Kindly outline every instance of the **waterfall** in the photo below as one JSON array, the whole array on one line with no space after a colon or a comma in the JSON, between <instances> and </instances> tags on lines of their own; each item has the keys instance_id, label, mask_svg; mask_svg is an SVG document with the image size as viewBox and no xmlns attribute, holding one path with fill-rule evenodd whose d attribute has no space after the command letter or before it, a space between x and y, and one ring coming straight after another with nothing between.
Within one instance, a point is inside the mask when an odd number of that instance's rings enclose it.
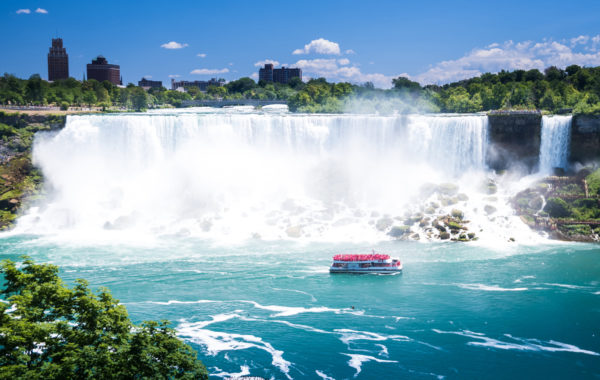
<instances>
[{"instance_id":1,"label":"waterfall","mask_svg":"<svg viewBox=\"0 0 600 380\"><path fill-rule=\"evenodd\" d=\"M554 168L568 169L568 160L570 137L572 116L542 116L542 122L541 140L539 162L539 171L544 174L551 174Z\"/></svg>"},{"instance_id":2,"label":"waterfall","mask_svg":"<svg viewBox=\"0 0 600 380\"><path fill-rule=\"evenodd\" d=\"M337 227L353 225L356 232L370 225L370 215L399 215L425 182L453 181L465 173L484 169L488 117L478 115L460 116L405 115L391 116L365 115L305 115L219 110L187 111L138 114L68 116L66 127L57 133L37 135L34 147L34 161L43 171L48 190L46 199L20 219L17 228L20 232L49 233L66 230L81 233L121 230L155 234L266 236L275 238L295 234L300 225L303 236L318 237Z\"/></svg>"}]
</instances>

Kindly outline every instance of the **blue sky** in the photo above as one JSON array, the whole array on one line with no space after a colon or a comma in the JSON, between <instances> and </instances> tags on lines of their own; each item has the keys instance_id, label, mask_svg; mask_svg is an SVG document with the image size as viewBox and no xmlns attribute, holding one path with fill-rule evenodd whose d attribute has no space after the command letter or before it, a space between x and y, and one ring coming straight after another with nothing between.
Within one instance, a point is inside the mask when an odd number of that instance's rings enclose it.
<instances>
[{"instance_id":1,"label":"blue sky","mask_svg":"<svg viewBox=\"0 0 600 380\"><path fill-rule=\"evenodd\" d=\"M222 77L228 80L257 74L259 62L271 60L281 64L302 67L305 78L324 76L331 80L361 83L369 80L381 87L389 86L393 77L404 75L423 83L443 83L501 69L542 68L551 65L565 66L572 63L587 66L600 65L600 1L483 1L318 1L143 1L4 1L0 2L0 32L3 37L0 59L0 73L8 72L23 78L38 73L47 78L46 56L53 36L62 36L69 55L71 76L82 79L86 63L99 54L120 65L124 81L136 83L143 76L167 82L173 77L192 80Z\"/></svg>"}]
</instances>

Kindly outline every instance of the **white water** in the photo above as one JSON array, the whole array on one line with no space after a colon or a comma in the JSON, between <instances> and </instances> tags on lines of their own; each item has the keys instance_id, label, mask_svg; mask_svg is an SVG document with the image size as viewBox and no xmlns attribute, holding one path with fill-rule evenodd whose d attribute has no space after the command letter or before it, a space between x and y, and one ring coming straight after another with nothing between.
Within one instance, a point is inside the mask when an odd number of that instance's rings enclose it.
<instances>
[{"instance_id":1,"label":"white water","mask_svg":"<svg viewBox=\"0 0 600 380\"><path fill-rule=\"evenodd\" d=\"M543 174L551 174L554 168L558 168L567 169L568 165L568 160L570 135L572 116L542 116L541 144L540 148L539 171Z\"/></svg>"},{"instance_id":2,"label":"white water","mask_svg":"<svg viewBox=\"0 0 600 380\"><path fill-rule=\"evenodd\" d=\"M48 186L48 197L19 220L16 232L67 236L87 240L104 240L106 234L138 237L143 241L162 235L201 236L225 240L298 238L335 241L372 241L388 238L373 226L385 214L400 221L405 210L415 211L415 199L424 183L452 182L461 184L461 191L469 192L472 202L461 204L469 218L480 224L490 223L512 231L492 232L503 239L513 236L523 225L512 228L511 209L505 204L478 193L485 178L485 151L487 144L487 116L455 116L302 115L254 112L245 108L241 110L189 109L183 112L111 115L68 116L66 127L55 135L39 135L34 146L34 160L43 170ZM483 204L494 202L499 211L492 217L482 213Z\"/></svg>"}]
</instances>

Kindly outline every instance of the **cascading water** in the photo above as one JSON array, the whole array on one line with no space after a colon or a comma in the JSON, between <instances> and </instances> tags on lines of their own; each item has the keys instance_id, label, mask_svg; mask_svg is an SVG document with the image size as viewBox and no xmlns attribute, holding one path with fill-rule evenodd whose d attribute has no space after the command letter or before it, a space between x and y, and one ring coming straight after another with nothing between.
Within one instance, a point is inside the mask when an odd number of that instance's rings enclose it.
<instances>
[{"instance_id":1,"label":"cascading water","mask_svg":"<svg viewBox=\"0 0 600 380\"><path fill-rule=\"evenodd\" d=\"M263 239L298 238L337 240L378 240L385 237L375 226L378 219L385 216L399 221L406 210L413 209L423 183L456 182L467 175L466 186L476 188L474 172L483 171L487 141L487 118L483 116L439 116L417 115L389 116L361 115L301 115L212 110L143 114L70 116L64 129L54 135L39 135L34 148L34 161L43 171L49 191L47 199L20 218L16 232L53 234L59 231L89 238L100 233L124 231L130 236L187 235L232 240L254 237Z\"/></svg>"},{"instance_id":2,"label":"cascading water","mask_svg":"<svg viewBox=\"0 0 600 380\"><path fill-rule=\"evenodd\" d=\"M568 165L568 159L572 116L542 116L541 144L540 148L539 169L540 173L545 174L551 174L554 168L558 168L567 169Z\"/></svg>"}]
</instances>

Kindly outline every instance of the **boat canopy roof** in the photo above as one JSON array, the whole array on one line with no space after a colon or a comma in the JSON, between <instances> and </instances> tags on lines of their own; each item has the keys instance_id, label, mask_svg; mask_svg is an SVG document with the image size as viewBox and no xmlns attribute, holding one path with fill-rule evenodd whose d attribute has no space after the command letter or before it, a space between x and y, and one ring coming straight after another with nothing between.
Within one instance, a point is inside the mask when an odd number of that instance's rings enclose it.
<instances>
[{"instance_id":1,"label":"boat canopy roof","mask_svg":"<svg viewBox=\"0 0 600 380\"><path fill-rule=\"evenodd\" d=\"M390 256L385 254L338 254L333 257L333 260L338 261L369 261L386 260L390 259Z\"/></svg>"}]
</instances>

